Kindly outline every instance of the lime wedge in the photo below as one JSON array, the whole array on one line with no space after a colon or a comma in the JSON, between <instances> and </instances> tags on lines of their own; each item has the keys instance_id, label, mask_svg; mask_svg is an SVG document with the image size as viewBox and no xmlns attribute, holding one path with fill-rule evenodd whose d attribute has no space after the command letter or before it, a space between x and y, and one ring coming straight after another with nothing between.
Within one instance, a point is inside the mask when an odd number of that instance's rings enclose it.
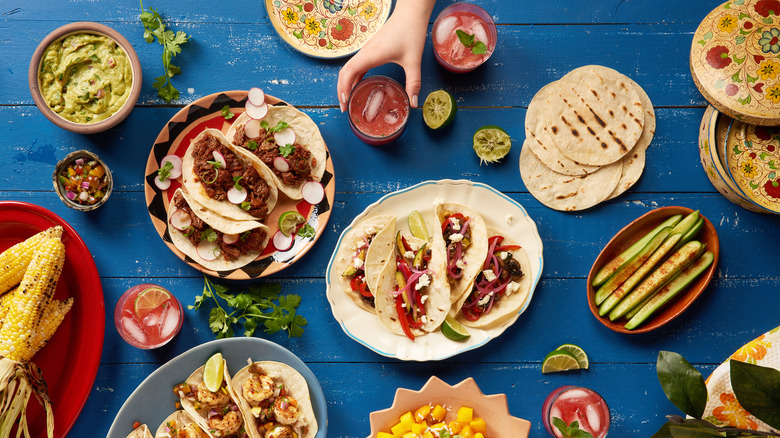
<instances>
[{"instance_id":1,"label":"lime wedge","mask_svg":"<svg viewBox=\"0 0 780 438\"><path fill-rule=\"evenodd\" d=\"M563 350L554 350L545 357L542 366L542 372L546 373L566 371L580 369L579 364L575 356L567 351Z\"/></svg>"},{"instance_id":2,"label":"lime wedge","mask_svg":"<svg viewBox=\"0 0 780 438\"><path fill-rule=\"evenodd\" d=\"M580 369L589 369L589 360L587 355L585 351L580 347L574 344L564 344L560 346L555 350L561 350L566 351L570 353L575 356L578 362Z\"/></svg>"},{"instance_id":3,"label":"lime wedge","mask_svg":"<svg viewBox=\"0 0 780 438\"><path fill-rule=\"evenodd\" d=\"M428 232L427 225L422 215L416 210L409 215L408 220L408 224L411 232L413 236L419 239L429 242L429 236Z\"/></svg>"},{"instance_id":4,"label":"lime wedge","mask_svg":"<svg viewBox=\"0 0 780 438\"><path fill-rule=\"evenodd\" d=\"M306 218L302 215L296 211L288 211L281 214L278 220L279 229L285 236L289 236L297 229L299 225L306 222Z\"/></svg>"},{"instance_id":5,"label":"lime wedge","mask_svg":"<svg viewBox=\"0 0 780 438\"><path fill-rule=\"evenodd\" d=\"M155 309L172 299L172 297L168 291L158 287L150 287L140 292L136 297L134 304L134 310L137 317L142 318Z\"/></svg>"},{"instance_id":6,"label":"lime wedge","mask_svg":"<svg viewBox=\"0 0 780 438\"><path fill-rule=\"evenodd\" d=\"M208 359L205 365L203 373L203 380L208 390L212 392L218 391L222 385L224 373L224 361L221 353L216 353Z\"/></svg>"},{"instance_id":7,"label":"lime wedge","mask_svg":"<svg viewBox=\"0 0 780 438\"><path fill-rule=\"evenodd\" d=\"M448 315L442 325L442 334L446 337L451 340L457 341L461 341L469 338L470 335L463 325L458 322L453 318Z\"/></svg>"},{"instance_id":8,"label":"lime wedge","mask_svg":"<svg viewBox=\"0 0 780 438\"><path fill-rule=\"evenodd\" d=\"M511 147L511 140L508 134L501 127L490 125L479 128L474 134L473 139L473 148L480 159L480 163L485 162L489 163L496 162L505 157L508 153Z\"/></svg>"},{"instance_id":9,"label":"lime wedge","mask_svg":"<svg viewBox=\"0 0 780 438\"><path fill-rule=\"evenodd\" d=\"M423 107L423 117L427 126L432 129L438 129L449 125L452 121L457 111L457 106L452 95L444 90L437 90L430 93L426 98Z\"/></svg>"}]
</instances>

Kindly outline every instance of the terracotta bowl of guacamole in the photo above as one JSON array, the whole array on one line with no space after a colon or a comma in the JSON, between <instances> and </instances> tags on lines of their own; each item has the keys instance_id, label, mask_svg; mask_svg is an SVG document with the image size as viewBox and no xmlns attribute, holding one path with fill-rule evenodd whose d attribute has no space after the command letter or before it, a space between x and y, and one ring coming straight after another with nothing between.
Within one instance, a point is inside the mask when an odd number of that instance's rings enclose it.
<instances>
[{"instance_id":1,"label":"terracotta bowl of guacamole","mask_svg":"<svg viewBox=\"0 0 780 438\"><path fill-rule=\"evenodd\" d=\"M141 67L136 53L130 43L120 34L110 27L92 22L74 22L56 29L43 39L34 52L28 72L29 85L33 99L44 116L58 126L76 133L89 134L104 131L115 126L127 117L132 110L140 94L142 79Z\"/></svg>"}]
</instances>

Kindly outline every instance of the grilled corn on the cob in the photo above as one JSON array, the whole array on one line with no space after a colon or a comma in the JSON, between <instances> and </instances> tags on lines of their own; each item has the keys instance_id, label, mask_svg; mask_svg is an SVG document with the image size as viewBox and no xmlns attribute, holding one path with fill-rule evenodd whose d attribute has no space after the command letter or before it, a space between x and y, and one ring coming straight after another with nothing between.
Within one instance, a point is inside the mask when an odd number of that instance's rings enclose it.
<instances>
[{"instance_id":1,"label":"grilled corn on the cob","mask_svg":"<svg viewBox=\"0 0 780 438\"><path fill-rule=\"evenodd\" d=\"M41 232L9 248L0 254L0 294L7 292L19 283L22 279L26 270L32 259L33 253L36 247L46 238L55 238L59 239L62 235L63 230L61 226L55 226Z\"/></svg>"}]
</instances>

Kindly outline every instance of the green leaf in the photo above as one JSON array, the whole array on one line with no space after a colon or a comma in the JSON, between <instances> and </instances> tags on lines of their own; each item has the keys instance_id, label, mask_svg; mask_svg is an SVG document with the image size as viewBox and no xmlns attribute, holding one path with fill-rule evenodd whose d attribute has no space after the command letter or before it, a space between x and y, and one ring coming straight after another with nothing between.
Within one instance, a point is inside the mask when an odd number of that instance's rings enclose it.
<instances>
[{"instance_id":1,"label":"green leaf","mask_svg":"<svg viewBox=\"0 0 780 438\"><path fill-rule=\"evenodd\" d=\"M737 99L740 104L746 105L750 103L752 99L751 100L751 95L748 94L745 98L743 98Z\"/></svg>"},{"instance_id":2,"label":"green leaf","mask_svg":"<svg viewBox=\"0 0 780 438\"><path fill-rule=\"evenodd\" d=\"M218 237L214 229L209 228L201 232L201 236L202 238L208 240L206 241L212 242L216 241L217 237Z\"/></svg>"},{"instance_id":3,"label":"green leaf","mask_svg":"<svg viewBox=\"0 0 780 438\"><path fill-rule=\"evenodd\" d=\"M224 105L221 110L221 112L226 121L232 119L235 115L231 110L230 106L228 105Z\"/></svg>"},{"instance_id":4,"label":"green leaf","mask_svg":"<svg viewBox=\"0 0 780 438\"><path fill-rule=\"evenodd\" d=\"M293 153L295 149L295 146L291 144L286 144L288 145L280 146L278 147L280 152L281 156L286 158L287 157Z\"/></svg>"},{"instance_id":5,"label":"green leaf","mask_svg":"<svg viewBox=\"0 0 780 438\"><path fill-rule=\"evenodd\" d=\"M746 60L747 56L740 58L735 54L732 58L737 64L741 64ZM741 38L742 38L744 42L744 37L739 37L736 39L738 40Z\"/></svg>"},{"instance_id":6,"label":"green leaf","mask_svg":"<svg viewBox=\"0 0 780 438\"><path fill-rule=\"evenodd\" d=\"M749 18L750 16L750 15L743 12L742 12L738 14L738 19L740 20L745 18Z\"/></svg>"},{"instance_id":7,"label":"green leaf","mask_svg":"<svg viewBox=\"0 0 780 438\"><path fill-rule=\"evenodd\" d=\"M479 55L487 53L487 47L483 42L479 41L478 41L471 50L473 54Z\"/></svg>"},{"instance_id":8,"label":"green leaf","mask_svg":"<svg viewBox=\"0 0 780 438\"><path fill-rule=\"evenodd\" d=\"M679 354L667 351L660 351L657 360L657 374L663 390L669 400L684 413L696 418L702 417L707 401L707 389L701 373Z\"/></svg>"},{"instance_id":9,"label":"green leaf","mask_svg":"<svg viewBox=\"0 0 780 438\"><path fill-rule=\"evenodd\" d=\"M703 35L703 39L706 40L708 40L712 38L713 37L713 33L714 32L710 31Z\"/></svg>"},{"instance_id":10,"label":"green leaf","mask_svg":"<svg viewBox=\"0 0 780 438\"><path fill-rule=\"evenodd\" d=\"M740 74L740 71L738 71L734 73L731 78L731 81L735 83L741 83L742 81L739 74Z\"/></svg>"},{"instance_id":11,"label":"green leaf","mask_svg":"<svg viewBox=\"0 0 780 438\"><path fill-rule=\"evenodd\" d=\"M315 230L310 224L306 223L305 225L298 230L297 235L304 238L311 238L315 236L316 235L316 231Z\"/></svg>"},{"instance_id":12,"label":"green leaf","mask_svg":"<svg viewBox=\"0 0 780 438\"><path fill-rule=\"evenodd\" d=\"M735 39L735 43L738 44L742 44L744 43L746 39L745 36L744 36L741 35L736 38ZM737 62L741 64L741 61L739 61ZM744 61L744 58L741 60Z\"/></svg>"},{"instance_id":13,"label":"green leaf","mask_svg":"<svg viewBox=\"0 0 780 438\"><path fill-rule=\"evenodd\" d=\"M772 368L749 364L731 360L730 364L731 384L738 401L748 412L775 429L780 429L780 371Z\"/></svg>"},{"instance_id":14,"label":"green leaf","mask_svg":"<svg viewBox=\"0 0 780 438\"><path fill-rule=\"evenodd\" d=\"M755 83L758 79L758 77L753 77L746 73L746 77L747 83Z\"/></svg>"}]
</instances>

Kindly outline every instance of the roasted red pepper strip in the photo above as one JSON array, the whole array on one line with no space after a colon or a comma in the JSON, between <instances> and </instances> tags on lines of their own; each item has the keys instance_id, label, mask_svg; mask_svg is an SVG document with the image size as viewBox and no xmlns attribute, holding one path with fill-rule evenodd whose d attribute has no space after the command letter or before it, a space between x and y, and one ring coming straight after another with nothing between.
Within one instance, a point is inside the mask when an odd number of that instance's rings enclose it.
<instances>
[{"instance_id":1,"label":"roasted red pepper strip","mask_svg":"<svg viewBox=\"0 0 780 438\"><path fill-rule=\"evenodd\" d=\"M461 220L465 222L467 220L463 214L459 213L455 213L449 216L448 216L442 224L442 231L443 233L446 229L448 224L450 224L450 219L454 218L457 219Z\"/></svg>"},{"instance_id":2,"label":"roasted red pepper strip","mask_svg":"<svg viewBox=\"0 0 780 438\"><path fill-rule=\"evenodd\" d=\"M354 276L350 282L350 285L353 291L358 292L362 295L366 297L373 297L373 294L368 290L367 285L364 274L359 274Z\"/></svg>"},{"instance_id":3,"label":"roasted red pepper strip","mask_svg":"<svg viewBox=\"0 0 780 438\"><path fill-rule=\"evenodd\" d=\"M464 308L463 307L462 312L465 318L470 321L477 321L480 317L482 312L476 305L470 308Z\"/></svg>"},{"instance_id":4,"label":"roasted red pepper strip","mask_svg":"<svg viewBox=\"0 0 780 438\"><path fill-rule=\"evenodd\" d=\"M505 251L513 251L523 248L519 245L505 245L501 246L496 246L494 250L494 252Z\"/></svg>"},{"instance_id":5,"label":"roasted red pepper strip","mask_svg":"<svg viewBox=\"0 0 780 438\"><path fill-rule=\"evenodd\" d=\"M502 236L493 236L489 238L488 239L488 246L491 246L493 243L495 241L497 245L501 243L504 239L504 237Z\"/></svg>"},{"instance_id":6,"label":"roasted red pepper strip","mask_svg":"<svg viewBox=\"0 0 780 438\"><path fill-rule=\"evenodd\" d=\"M404 236L402 235L401 237L402 243L404 247L405 251L412 251L412 249L411 247Z\"/></svg>"},{"instance_id":7,"label":"roasted red pepper strip","mask_svg":"<svg viewBox=\"0 0 780 438\"><path fill-rule=\"evenodd\" d=\"M403 301L400 295L395 298L396 308L400 323L405 335L411 340L415 340L414 336L410 329L406 314L402 305Z\"/></svg>"}]
</instances>

